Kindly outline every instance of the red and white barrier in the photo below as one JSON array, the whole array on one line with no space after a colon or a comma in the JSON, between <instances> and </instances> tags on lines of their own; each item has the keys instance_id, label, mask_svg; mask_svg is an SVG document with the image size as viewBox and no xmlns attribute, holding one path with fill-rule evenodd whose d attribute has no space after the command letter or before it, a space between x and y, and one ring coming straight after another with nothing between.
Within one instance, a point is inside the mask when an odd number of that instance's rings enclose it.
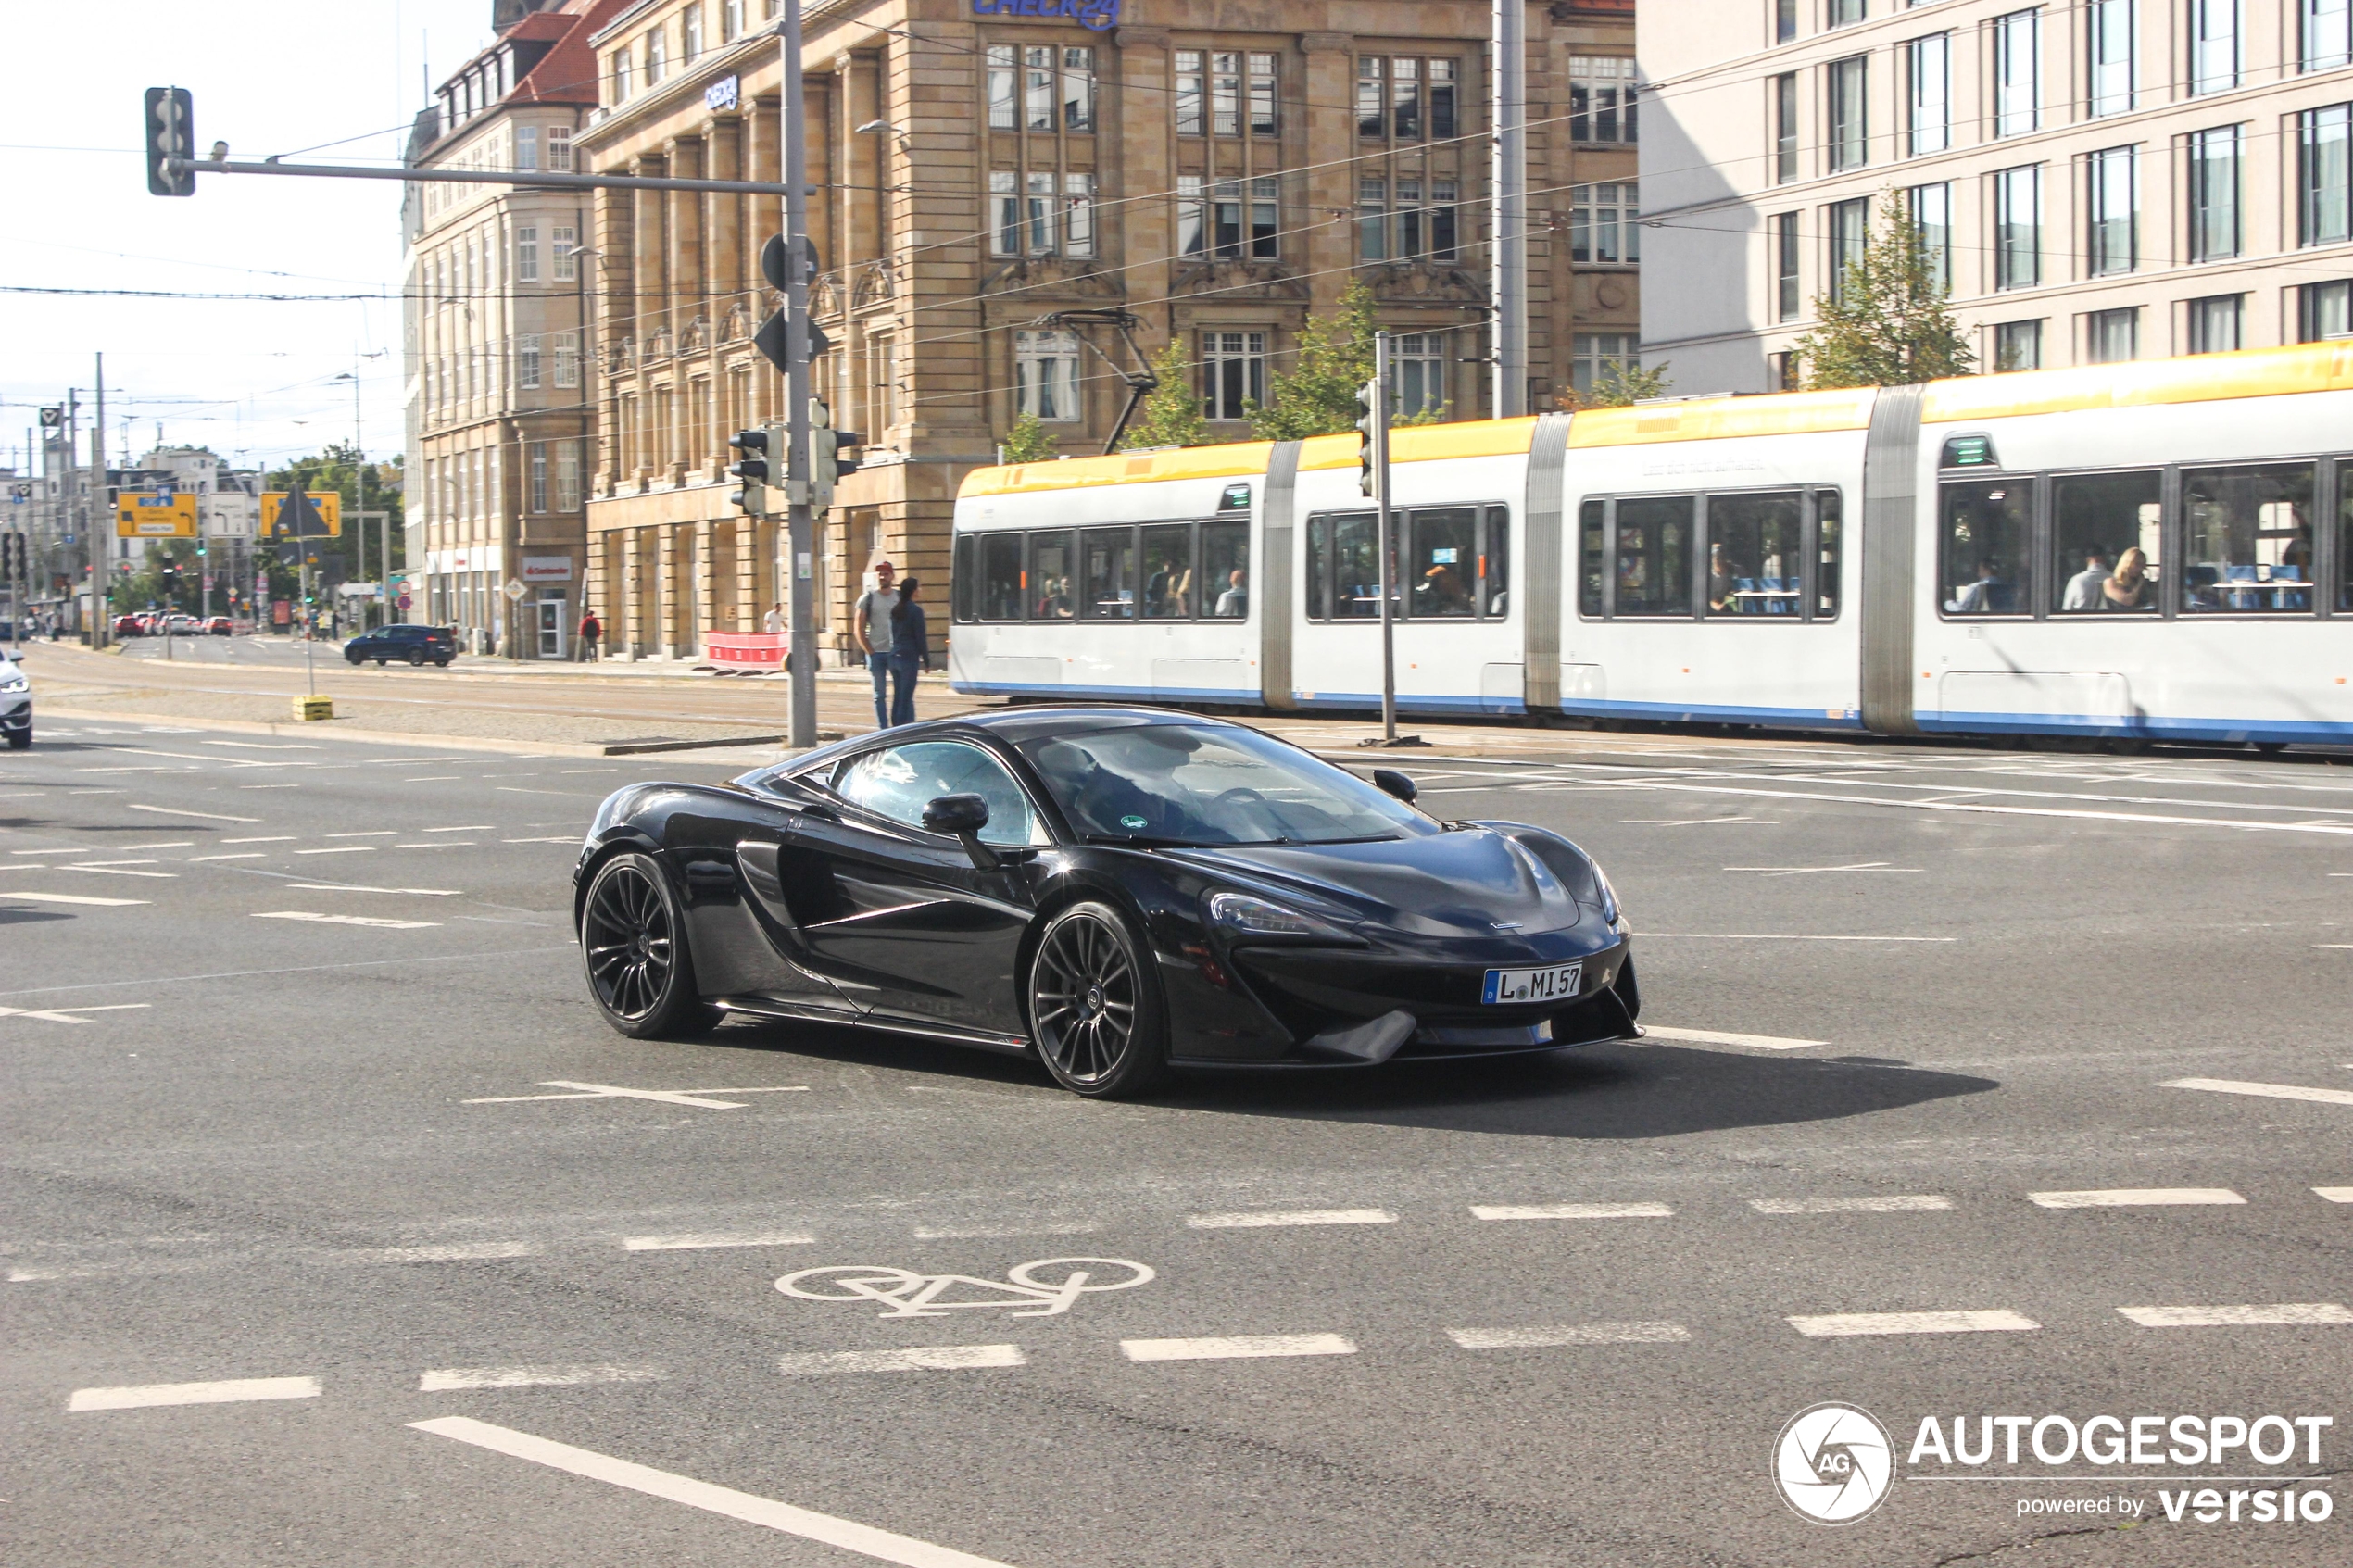
<instances>
[{"instance_id":1,"label":"red and white barrier","mask_svg":"<svg viewBox=\"0 0 2353 1568\"><path fill-rule=\"evenodd\" d=\"M705 661L724 667L781 670L786 661L788 635L782 633L709 633L704 635L702 651Z\"/></svg>"}]
</instances>

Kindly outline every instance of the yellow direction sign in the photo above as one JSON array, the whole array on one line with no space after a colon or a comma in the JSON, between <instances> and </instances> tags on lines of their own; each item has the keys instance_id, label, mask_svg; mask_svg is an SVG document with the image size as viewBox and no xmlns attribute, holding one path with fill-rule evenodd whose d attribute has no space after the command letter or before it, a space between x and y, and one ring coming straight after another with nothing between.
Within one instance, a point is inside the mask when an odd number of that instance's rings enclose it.
<instances>
[{"instance_id":1,"label":"yellow direction sign","mask_svg":"<svg viewBox=\"0 0 2353 1568\"><path fill-rule=\"evenodd\" d=\"M120 538L171 537L196 537L199 532L196 495L192 492L173 492L167 495L159 493L120 493L118 497L117 534Z\"/></svg>"},{"instance_id":2,"label":"yellow direction sign","mask_svg":"<svg viewBox=\"0 0 2353 1568\"><path fill-rule=\"evenodd\" d=\"M341 533L340 492L306 492L325 524L327 536L339 537ZM261 498L261 530L264 540L282 537L279 522L281 508L289 492L264 492Z\"/></svg>"}]
</instances>

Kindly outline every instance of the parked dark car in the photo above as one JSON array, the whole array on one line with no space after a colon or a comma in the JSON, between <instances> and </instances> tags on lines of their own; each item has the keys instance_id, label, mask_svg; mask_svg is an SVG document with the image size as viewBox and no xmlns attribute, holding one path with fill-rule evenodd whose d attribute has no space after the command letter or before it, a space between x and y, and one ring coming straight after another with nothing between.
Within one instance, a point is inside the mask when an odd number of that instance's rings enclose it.
<instances>
[{"instance_id":1,"label":"parked dark car","mask_svg":"<svg viewBox=\"0 0 2353 1568\"><path fill-rule=\"evenodd\" d=\"M355 666L372 659L381 667L397 659L418 667L429 661L440 667L447 667L457 652L454 633L447 628L409 624L394 624L356 636L345 644L345 657Z\"/></svg>"},{"instance_id":2,"label":"parked dark car","mask_svg":"<svg viewBox=\"0 0 2353 1568\"><path fill-rule=\"evenodd\" d=\"M1139 1093L1170 1067L1313 1067L1540 1051L1636 1035L1639 1004L1629 930L1601 869L1568 838L1527 823L1441 821L1416 809L1412 780L1382 769L1369 781L1261 731L1206 717L1133 708L1068 708L970 715L864 735L718 785L645 782L614 793L596 814L575 872L574 919L592 998L610 1025L635 1038L694 1033L730 1014L873 1027L1037 1057L1065 1088L1101 1098Z\"/></svg>"}]
</instances>

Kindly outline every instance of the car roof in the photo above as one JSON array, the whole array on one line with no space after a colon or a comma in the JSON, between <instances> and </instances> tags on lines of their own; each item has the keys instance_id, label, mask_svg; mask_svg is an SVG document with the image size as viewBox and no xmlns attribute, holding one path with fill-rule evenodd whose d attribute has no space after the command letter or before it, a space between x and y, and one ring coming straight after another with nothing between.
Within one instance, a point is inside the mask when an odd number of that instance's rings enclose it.
<instances>
[{"instance_id":1,"label":"car roof","mask_svg":"<svg viewBox=\"0 0 2353 1568\"><path fill-rule=\"evenodd\" d=\"M1196 713L1148 707L1102 705L1057 706L969 713L934 721L944 727L977 728L1009 744L1018 745L1031 740L1066 734L1155 724L1181 724L1233 728L1225 721Z\"/></svg>"}]
</instances>

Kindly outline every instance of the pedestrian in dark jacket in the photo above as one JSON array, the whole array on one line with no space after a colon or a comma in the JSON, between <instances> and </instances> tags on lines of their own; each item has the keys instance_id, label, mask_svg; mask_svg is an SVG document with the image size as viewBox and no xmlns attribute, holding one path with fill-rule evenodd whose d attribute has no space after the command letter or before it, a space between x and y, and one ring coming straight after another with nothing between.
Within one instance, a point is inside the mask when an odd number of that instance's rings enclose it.
<instances>
[{"instance_id":1,"label":"pedestrian in dark jacket","mask_svg":"<svg viewBox=\"0 0 2353 1568\"><path fill-rule=\"evenodd\" d=\"M898 602L890 611L892 698L889 721L893 727L915 722L914 698L918 671L930 670L926 620L924 609L917 601L920 582L911 576L900 583Z\"/></svg>"}]
</instances>

